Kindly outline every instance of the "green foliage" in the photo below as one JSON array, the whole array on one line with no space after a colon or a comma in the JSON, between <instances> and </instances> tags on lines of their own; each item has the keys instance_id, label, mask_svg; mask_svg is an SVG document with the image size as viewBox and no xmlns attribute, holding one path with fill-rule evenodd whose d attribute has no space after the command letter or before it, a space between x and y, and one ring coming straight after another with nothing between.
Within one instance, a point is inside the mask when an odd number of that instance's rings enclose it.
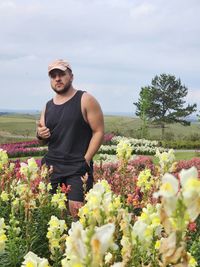
<instances>
[{"instance_id":1,"label":"green foliage","mask_svg":"<svg viewBox=\"0 0 200 267\"><path fill-rule=\"evenodd\" d=\"M147 88L149 87L143 87L140 92L140 98L138 101L138 103L133 103L137 106L138 112L135 114L139 116L142 121L142 125L140 131L141 129L141 138L147 138L148 134L148 124L147 126L148 120L148 111L151 107L152 98L151 93L151 91Z\"/></svg>"},{"instance_id":2,"label":"green foliage","mask_svg":"<svg viewBox=\"0 0 200 267\"><path fill-rule=\"evenodd\" d=\"M30 214L29 219L27 220L24 208L20 204L19 208L14 211L11 211L11 207L12 205L11 201L4 202L1 199L0 204L0 218L4 218L7 229L6 234L8 238L6 242L6 249L4 253L0 257L0 267L16 267L21 266L24 256L30 251L35 252L38 256L43 257L50 258L49 245L47 237L48 223L52 215L53 215L60 219L65 219L69 227L71 223L71 217L67 215L66 210L63 214L57 207L54 207L51 203L51 196L50 194L46 196L46 202L42 205L38 203L38 207L32 210Z\"/></svg>"},{"instance_id":3,"label":"green foliage","mask_svg":"<svg viewBox=\"0 0 200 267\"><path fill-rule=\"evenodd\" d=\"M188 90L185 86L181 84L181 80L172 75L162 74L159 76L155 76L152 80L151 85L141 89L140 98L138 102L133 104L137 106L136 115L141 116L143 112L144 108L143 102L145 102L144 99L148 99L149 103L148 104L148 109L145 110L146 116L150 122L160 125L162 129L162 136L164 136L164 132L165 124L178 123L186 126L191 124L184 118L196 111L196 104L184 106L185 102L183 98L187 96ZM144 98L144 92L149 90L148 97Z\"/></svg>"},{"instance_id":4,"label":"green foliage","mask_svg":"<svg viewBox=\"0 0 200 267\"><path fill-rule=\"evenodd\" d=\"M195 141L183 140L165 140L160 142L161 146L165 148L182 149L199 149L200 147L200 140Z\"/></svg>"}]
</instances>

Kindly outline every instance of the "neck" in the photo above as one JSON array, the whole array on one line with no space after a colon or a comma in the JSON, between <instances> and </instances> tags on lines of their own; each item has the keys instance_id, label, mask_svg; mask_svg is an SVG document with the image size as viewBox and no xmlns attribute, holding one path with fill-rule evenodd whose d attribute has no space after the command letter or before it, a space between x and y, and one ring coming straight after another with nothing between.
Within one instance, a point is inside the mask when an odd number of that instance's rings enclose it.
<instances>
[{"instance_id":1,"label":"neck","mask_svg":"<svg viewBox=\"0 0 200 267\"><path fill-rule=\"evenodd\" d=\"M77 90L71 86L67 92L63 94L56 94L54 97L54 102L57 104L61 104L66 101L73 97L75 94Z\"/></svg>"}]
</instances>

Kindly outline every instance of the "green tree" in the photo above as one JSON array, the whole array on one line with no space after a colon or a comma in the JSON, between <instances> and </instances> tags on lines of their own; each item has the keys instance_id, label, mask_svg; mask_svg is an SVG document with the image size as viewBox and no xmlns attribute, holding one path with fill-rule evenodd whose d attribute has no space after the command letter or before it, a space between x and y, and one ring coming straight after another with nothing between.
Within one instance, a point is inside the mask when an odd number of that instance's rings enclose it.
<instances>
[{"instance_id":1,"label":"green tree","mask_svg":"<svg viewBox=\"0 0 200 267\"><path fill-rule=\"evenodd\" d=\"M175 123L179 123L186 126L191 123L185 118L196 111L197 104L188 105L184 108L185 102L183 98L187 96L188 90L186 86L181 84L181 80L172 75L162 74L158 77L157 75L153 78L150 86L145 87L145 91L148 91L148 97L144 96L146 94L143 94L144 88L141 89L139 101L135 103L136 107L136 115L141 118L144 111L143 104L142 104L147 98L149 102L146 106L145 113L146 119L150 122L159 125L162 129L162 139L164 136L164 130L167 124Z\"/></svg>"},{"instance_id":2,"label":"green tree","mask_svg":"<svg viewBox=\"0 0 200 267\"><path fill-rule=\"evenodd\" d=\"M140 97L138 101L138 103L134 103L137 107L138 111L136 115L139 116L142 121L142 125L140 131L141 129L141 134L142 138L146 138L148 135L148 110L150 109L151 105L151 92L148 87L142 87L140 93Z\"/></svg>"}]
</instances>

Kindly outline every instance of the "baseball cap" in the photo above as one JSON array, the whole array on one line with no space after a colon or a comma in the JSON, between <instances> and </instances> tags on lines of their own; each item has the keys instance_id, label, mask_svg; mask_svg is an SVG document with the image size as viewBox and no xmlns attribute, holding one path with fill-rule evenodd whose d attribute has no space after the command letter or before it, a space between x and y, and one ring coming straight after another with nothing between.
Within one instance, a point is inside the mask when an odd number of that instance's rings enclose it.
<instances>
[{"instance_id":1,"label":"baseball cap","mask_svg":"<svg viewBox=\"0 0 200 267\"><path fill-rule=\"evenodd\" d=\"M48 73L54 69L58 69L63 71L67 71L65 70L70 69L72 72L72 69L69 63L70 62L65 61L67 60L60 59L58 59L49 64L48 69Z\"/></svg>"}]
</instances>

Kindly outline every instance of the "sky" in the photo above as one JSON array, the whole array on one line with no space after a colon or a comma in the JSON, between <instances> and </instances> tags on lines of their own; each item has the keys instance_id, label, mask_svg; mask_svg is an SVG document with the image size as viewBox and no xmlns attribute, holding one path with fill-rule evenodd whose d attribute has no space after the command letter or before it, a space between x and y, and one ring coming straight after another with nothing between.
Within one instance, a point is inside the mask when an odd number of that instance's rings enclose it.
<instances>
[{"instance_id":1,"label":"sky","mask_svg":"<svg viewBox=\"0 0 200 267\"><path fill-rule=\"evenodd\" d=\"M197 103L199 111L200 109L200 0L74 0L0 0L0 82L0 109L21 109L42 110L46 102L54 96L53 92L50 86L47 70L48 64L54 60L60 58L67 59L72 66L74 77L73 85L76 89L85 90L96 98L100 104L104 113L121 112L135 113L135 107L132 103L138 101L141 87L149 85L154 77L163 73L174 75L188 88L188 94L184 101L191 104Z\"/></svg>"}]
</instances>

